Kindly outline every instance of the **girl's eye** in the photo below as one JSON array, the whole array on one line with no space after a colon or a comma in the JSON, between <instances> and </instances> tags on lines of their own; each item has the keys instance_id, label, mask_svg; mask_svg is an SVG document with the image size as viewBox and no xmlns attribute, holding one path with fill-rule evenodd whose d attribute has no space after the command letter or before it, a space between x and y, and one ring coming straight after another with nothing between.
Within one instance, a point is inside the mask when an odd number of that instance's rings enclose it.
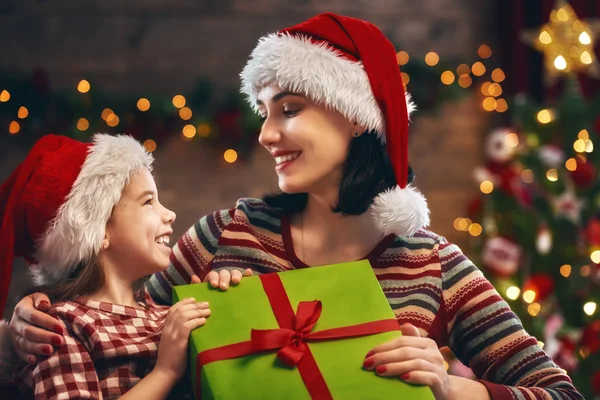
<instances>
[{"instance_id":1,"label":"girl's eye","mask_svg":"<svg viewBox=\"0 0 600 400\"><path fill-rule=\"evenodd\" d=\"M146 205L152 205L153 199L154 198L150 198L143 204Z\"/></svg>"},{"instance_id":2,"label":"girl's eye","mask_svg":"<svg viewBox=\"0 0 600 400\"><path fill-rule=\"evenodd\" d=\"M286 117L290 118L296 116L298 114L299 110L297 110L293 109L295 110L284 110L283 112Z\"/></svg>"}]
</instances>

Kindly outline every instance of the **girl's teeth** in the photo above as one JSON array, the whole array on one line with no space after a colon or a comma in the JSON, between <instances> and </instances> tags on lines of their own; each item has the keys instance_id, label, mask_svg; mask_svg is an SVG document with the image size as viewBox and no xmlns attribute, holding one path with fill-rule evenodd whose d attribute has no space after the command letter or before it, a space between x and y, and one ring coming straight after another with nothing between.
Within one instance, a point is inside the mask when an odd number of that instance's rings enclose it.
<instances>
[{"instance_id":1,"label":"girl's teeth","mask_svg":"<svg viewBox=\"0 0 600 400\"><path fill-rule=\"evenodd\" d=\"M294 154L290 154L283 156L279 156L275 157L276 163L276 164L280 164L284 162L290 161L298 157L299 155L299 153L292 153Z\"/></svg>"}]
</instances>

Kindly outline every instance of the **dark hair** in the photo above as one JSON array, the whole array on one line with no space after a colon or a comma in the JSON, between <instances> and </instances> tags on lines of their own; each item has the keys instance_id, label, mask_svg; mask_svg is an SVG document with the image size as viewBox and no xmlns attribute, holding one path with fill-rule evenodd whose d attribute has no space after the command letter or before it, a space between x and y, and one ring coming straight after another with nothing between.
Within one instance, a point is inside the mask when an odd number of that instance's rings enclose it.
<instances>
[{"instance_id":1,"label":"dark hair","mask_svg":"<svg viewBox=\"0 0 600 400\"><path fill-rule=\"evenodd\" d=\"M352 139L344 167L343 177L340 185L337 204L331 208L333 212L345 215L360 215L367 211L378 194L396 186L395 175L384 144L380 140L374 130ZM296 213L301 211L305 208L308 197L308 193L296 193L290 194L282 192L263 196L265 203L271 207L282 209L285 213ZM407 183L411 183L414 178L413 170L409 167Z\"/></svg>"},{"instance_id":2,"label":"dark hair","mask_svg":"<svg viewBox=\"0 0 600 400\"><path fill-rule=\"evenodd\" d=\"M95 257L87 263L81 263L66 281L56 285L46 285L34 287L29 293L40 292L47 294L52 303L70 300L73 300L80 296L85 296L95 292L101 289L105 282L104 272L98 259ZM135 301L145 303L145 297L144 286L146 278L142 278L135 281L133 287Z\"/></svg>"}]
</instances>

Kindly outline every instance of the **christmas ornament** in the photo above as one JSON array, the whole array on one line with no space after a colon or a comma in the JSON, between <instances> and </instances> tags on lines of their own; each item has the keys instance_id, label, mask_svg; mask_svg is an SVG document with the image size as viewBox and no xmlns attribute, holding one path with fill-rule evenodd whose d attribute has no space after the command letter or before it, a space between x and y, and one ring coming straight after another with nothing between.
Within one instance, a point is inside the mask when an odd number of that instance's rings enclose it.
<instances>
[{"instance_id":1,"label":"christmas ornament","mask_svg":"<svg viewBox=\"0 0 600 400\"><path fill-rule=\"evenodd\" d=\"M485 153L489 160L498 163L506 163L512 159L516 152L516 148L508 139L508 135L512 133L508 128L499 128L494 130L488 135L485 146Z\"/></svg>"},{"instance_id":2,"label":"christmas ornament","mask_svg":"<svg viewBox=\"0 0 600 400\"><path fill-rule=\"evenodd\" d=\"M582 162L581 160L577 160L577 165L575 171L569 171L571 178L575 184L579 188L587 188L596 182L597 176L597 172L595 166L590 162Z\"/></svg>"},{"instance_id":3,"label":"christmas ornament","mask_svg":"<svg viewBox=\"0 0 600 400\"><path fill-rule=\"evenodd\" d=\"M592 375L591 384L595 395L600 395L600 369L599 369Z\"/></svg>"},{"instance_id":4,"label":"christmas ornament","mask_svg":"<svg viewBox=\"0 0 600 400\"><path fill-rule=\"evenodd\" d=\"M542 224L538 230L536 241L536 248L539 254L544 255L548 254L552 248L552 237L551 233L546 224Z\"/></svg>"},{"instance_id":5,"label":"christmas ornament","mask_svg":"<svg viewBox=\"0 0 600 400\"><path fill-rule=\"evenodd\" d=\"M588 224L585 231L585 236L588 244L593 247L600 247L600 219L596 218L592 218Z\"/></svg>"},{"instance_id":6,"label":"christmas ornament","mask_svg":"<svg viewBox=\"0 0 600 400\"><path fill-rule=\"evenodd\" d=\"M600 33L600 21L593 19L583 21L579 19L570 5L564 0L557 0L553 10L550 15L550 21L539 28L523 32L521 38L523 42L544 53L545 74L546 84L553 84L561 74L584 73L592 77L600 77L600 67L594 52L595 40Z\"/></svg>"},{"instance_id":7,"label":"christmas ornament","mask_svg":"<svg viewBox=\"0 0 600 400\"><path fill-rule=\"evenodd\" d=\"M582 336L580 341L582 346L585 347L590 354L600 350L600 320L596 320L591 323L584 328Z\"/></svg>"},{"instance_id":8,"label":"christmas ornament","mask_svg":"<svg viewBox=\"0 0 600 400\"><path fill-rule=\"evenodd\" d=\"M562 368L569 372L574 371L578 365L578 360L575 352L576 348L575 342L572 339L565 335L559 335L558 332L564 327L564 320L560 314L552 314L546 321L544 328L544 351Z\"/></svg>"},{"instance_id":9,"label":"christmas ornament","mask_svg":"<svg viewBox=\"0 0 600 400\"><path fill-rule=\"evenodd\" d=\"M515 274L520 264L522 255L522 248L517 244L503 237L494 237L487 240L484 245L482 257L483 262L491 272L498 276L508 277Z\"/></svg>"},{"instance_id":10,"label":"christmas ornament","mask_svg":"<svg viewBox=\"0 0 600 400\"><path fill-rule=\"evenodd\" d=\"M556 215L563 217L577 225L579 225L581 221L581 211L586 201L578 199L574 192L574 191L569 189L562 194L552 199L552 204Z\"/></svg>"},{"instance_id":11,"label":"christmas ornament","mask_svg":"<svg viewBox=\"0 0 600 400\"><path fill-rule=\"evenodd\" d=\"M551 168L557 168L563 164L565 159L565 155L561 148L557 146L553 145L545 145L540 147L538 151L538 155L541 161L546 167Z\"/></svg>"},{"instance_id":12,"label":"christmas ornament","mask_svg":"<svg viewBox=\"0 0 600 400\"><path fill-rule=\"evenodd\" d=\"M530 276L526 281L524 285L524 292L530 290L536 293L535 300L537 302L541 302L548 298L549 295L553 292L554 288L554 282L551 276L545 273L538 273Z\"/></svg>"}]
</instances>

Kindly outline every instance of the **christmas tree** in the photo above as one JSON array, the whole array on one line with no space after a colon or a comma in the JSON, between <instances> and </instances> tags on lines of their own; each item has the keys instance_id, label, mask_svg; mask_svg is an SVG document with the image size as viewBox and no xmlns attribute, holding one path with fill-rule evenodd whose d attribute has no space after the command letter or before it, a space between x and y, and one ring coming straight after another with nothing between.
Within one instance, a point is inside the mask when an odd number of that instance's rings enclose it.
<instances>
[{"instance_id":1,"label":"christmas tree","mask_svg":"<svg viewBox=\"0 0 600 400\"><path fill-rule=\"evenodd\" d=\"M560 95L543 104L522 93L509 102L509 124L490 132L485 145L486 163L474 172L482 193L468 208L468 218L458 218L455 222L456 229L470 232L472 245L466 252L479 266L521 319L526 330L537 339L554 361L569 374L585 398L600 398L600 244L600 181L598 174L600 163L600 139L600 97L590 98L583 95L576 72L594 74L598 69L592 42L596 33L592 25L578 20L569 6L560 2L550 18L551 22L532 35L527 31L523 38L545 53L546 84L555 84L562 77Z\"/></svg>"}]
</instances>

